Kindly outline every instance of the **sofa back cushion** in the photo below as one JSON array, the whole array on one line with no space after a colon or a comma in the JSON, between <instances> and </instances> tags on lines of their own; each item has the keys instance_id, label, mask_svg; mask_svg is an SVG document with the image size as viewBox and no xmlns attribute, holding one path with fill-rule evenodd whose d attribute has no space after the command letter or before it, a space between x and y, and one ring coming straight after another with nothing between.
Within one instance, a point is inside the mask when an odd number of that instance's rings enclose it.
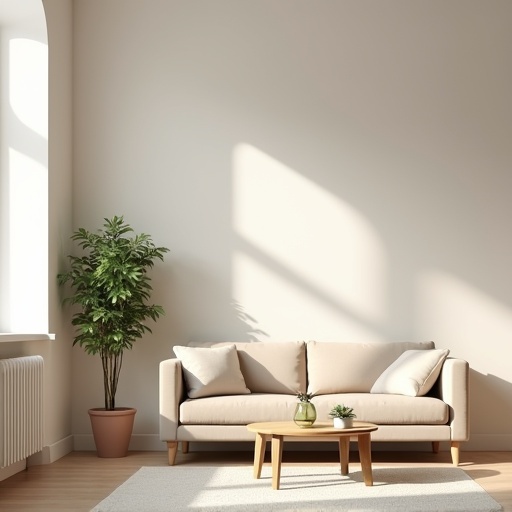
<instances>
[{"instance_id":1,"label":"sofa back cushion","mask_svg":"<svg viewBox=\"0 0 512 512\"><path fill-rule=\"evenodd\" d=\"M316 395L336 393L368 393L377 379L405 350L426 350L435 348L434 342L353 343L308 341L307 346L307 366L308 392Z\"/></svg>"},{"instance_id":2,"label":"sofa back cushion","mask_svg":"<svg viewBox=\"0 0 512 512\"><path fill-rule=\"evenodd\" d=\"M305 343L301 341L286 341L282 342L235 342L241 370L246 385L252 393L262 393L295 394L299 391L305 392L307 386L306 377L306 352ZM234 344L226 342L200 343L194 342L188 346L219 347Z\"/></svg>"}]
</instances>

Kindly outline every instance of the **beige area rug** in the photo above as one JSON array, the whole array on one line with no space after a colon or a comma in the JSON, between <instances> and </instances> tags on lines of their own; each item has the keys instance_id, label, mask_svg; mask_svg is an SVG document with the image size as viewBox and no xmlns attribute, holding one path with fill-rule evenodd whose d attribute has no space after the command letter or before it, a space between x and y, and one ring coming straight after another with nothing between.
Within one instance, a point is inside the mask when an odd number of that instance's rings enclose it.
<instances>
[{"instance_id":1,"label":"beige area rug","mask_svg":"<svg viewBox=\"0 0 512 512\"><path fill-rule=\"evenodd\" d=\"M252 466L229 466L203 467L191 465L168 467L143 467L92 510L96 512L168 512L172 511L229 512L265 512L269 511L304 512L318 511L365 512L490 512L499 511L503 508L462 470L454 467L413 468L409 467L383 467L375 464L373 471L374 487L364 486L360 465L351 463L349 476L341 476L339 465L301 466L283 464L281 475L281 490L271 489L271 469L269 465L264 466L261 479L255 480L252 475Z\"/></svg>"}]
</instances>

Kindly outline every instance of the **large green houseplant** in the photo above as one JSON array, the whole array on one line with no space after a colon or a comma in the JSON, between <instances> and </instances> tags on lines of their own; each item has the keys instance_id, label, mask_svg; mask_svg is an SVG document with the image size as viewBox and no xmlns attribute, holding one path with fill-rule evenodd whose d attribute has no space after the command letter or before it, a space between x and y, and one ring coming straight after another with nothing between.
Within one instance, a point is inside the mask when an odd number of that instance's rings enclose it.
<instances>
[{"instance_id":1,"label":"large green houseplant","mask_svg":"<svg viewBox=\"0 0 512 512\"><path fill-rule=\"evenodd\" d=\"M135 235L132 227L124 221L123 217L114 216L111 220L106 218L102 229L95 233L79 228L71 237L84 252L81 256L70 255L70 270L57 276L61 286L69 282L74 292L63 301L80 307L73 315L72 323L77 329L73 342L83 348L87 354L100 356L103 370L104 398L104 408L91 410L111 412L111 416L119 416L127 409L116 407L115 398L125 350L131 349L135 341L151 330L145 323L149 319L156 321L164 312L161 306L147 303L152 290L147 273L157 259L162 260L168 248L155 246L150 236L144 233ZM120 436L115 432L112 439L106 441L106 446L112 445L113 440ZM94 431L95 440L100 456L97 436ZM133 427L133 414L131 421Z\"/></svg>"}]
</instances>

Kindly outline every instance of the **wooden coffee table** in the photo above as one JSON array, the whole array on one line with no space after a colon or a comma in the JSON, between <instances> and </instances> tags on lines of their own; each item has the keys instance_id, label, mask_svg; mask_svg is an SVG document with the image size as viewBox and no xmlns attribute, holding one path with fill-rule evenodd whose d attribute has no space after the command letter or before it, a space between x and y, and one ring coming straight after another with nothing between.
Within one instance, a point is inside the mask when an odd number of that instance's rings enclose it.
<instances>
[{"instance_id":1,"label":"wooden coffee table","mask_svg":"<svg viewBox=\"0 0 512 512\"><path fill-rule=\"evenodd\" d=\"M328 437L338 438L341 469L341 475L348 475L349 463L349 444L351 436L357 438L360 459L365 486L373 486L373 480L371 462L371 432L376 431L378 426L371 423L354 421L354 427L347 429L336 429L328 422L316 422L311 428L300 428L292 421L287 422L269 422L253 423L246 426L248 430L255 433L254 478L260 479L267 439L271 440L272 489L278 490L280 485L281 466L284 437L299 437L314 440L315 438Z\"/></svg>"}]
</instances>

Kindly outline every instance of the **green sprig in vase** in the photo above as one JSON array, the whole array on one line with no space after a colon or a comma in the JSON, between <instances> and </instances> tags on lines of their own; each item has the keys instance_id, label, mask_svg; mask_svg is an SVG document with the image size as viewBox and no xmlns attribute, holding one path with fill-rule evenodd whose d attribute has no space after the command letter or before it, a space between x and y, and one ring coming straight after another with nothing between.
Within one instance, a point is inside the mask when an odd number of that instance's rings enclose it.
<instances>
[{"instance_id":1,"label":"green sprig in vase","mask_svg":"<svg viewBox=\"0 0 512 512\"><path fill-rule=\"evenodd\" d=\"M301 428L309 428L313 425L317 418L316 409L314 405L311 401L313 394L297 392L297 397L300 401L296 406L294 416L294 422Z\"/></svg>"}]
</instances>

